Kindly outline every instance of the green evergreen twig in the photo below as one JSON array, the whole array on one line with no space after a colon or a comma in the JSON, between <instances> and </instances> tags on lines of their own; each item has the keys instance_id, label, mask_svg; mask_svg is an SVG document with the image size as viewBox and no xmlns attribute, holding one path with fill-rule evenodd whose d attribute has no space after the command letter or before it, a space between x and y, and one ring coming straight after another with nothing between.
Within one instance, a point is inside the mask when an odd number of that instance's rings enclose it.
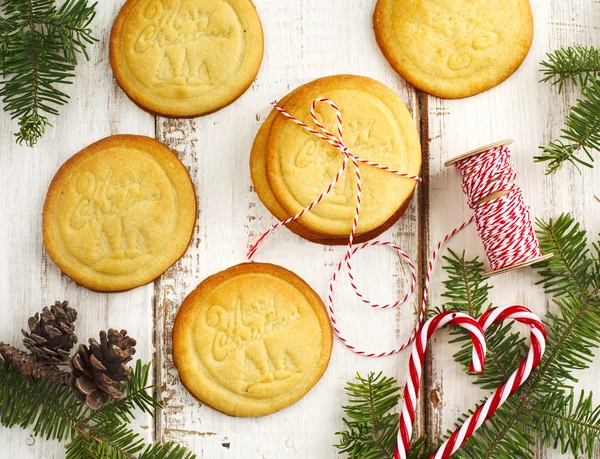
<instances>
[{"instance_id":1,"label":"green evergreen twig","mask_svg":"<svg viewBox=\"0 0 600 459\"><path fill-rule=\"evenodd\" d=\"M25 429L32 429L33 435L66 442L66 459L96 459L100 458L123 459L192 459L197 457L184 447L171 443L152 445L146 445L141 436L127 426L133 419L134 410L139 409L152 415L162 405L149 393L153 388L148 385L150 366L137 361L130 381L123 383L125 397L111 401L98 410L93 411L75 398L70 388L47 380L37 379L29 382L14 368L7 363L0 369L0 424L6 427L20 426Z\"/></svg>"},{"instance_id":2,"label":"green evergreen twig","mask_svg":"<svg viewBox=\"0 0 600 459\"><path fill-rule=\"evenodd\" d=\"M559 92L562 92L566 82L572 82L575 86L584 87L592 80L597 78L600 74L600 49L593 47L574 46L563 48L547 54L547 60L541 63L543 77L542 82L549 82L559 86Z\"/></svg>"},{"instance_id":3,"label":"green evergreen twig","mask_svg":"<svg viewBox=\"0 0 600 459\"><path fill-rule=\"evenodd\" d=\"M517 393L500 408L453 457L475 459L499 459L532 458L537 440L542 441L566 454L593 456L595 444L600 440L600 406L593 405L592 394L574 395L575 371L587 368L600 345L600 243L593 244L589 249L587 235L570 215L563 215L555 220L538 221L538 235L544 253L556 253L555 257L538 265L543 285L558 311L547 315L545 321L548 332L546 352L539 367ZM393 450L398 427L398 414L389 414L399 397L394 379L370 375L346 386L351 403L344 410L348 419L344 419L347 428L338 447L341 453L348 453L350 458L387 459ZM488 296L490 288L483 276L483 264L478 260L466 260L464 255L450 251L445 268L448 274L444 296L448 300L443 310L467 312L476 318L490 307ZM493 390L508 378L525 355L528 344L513 328L513 324L507 323L494 326L487 332L488 350L485 374L473 376L473 382L486 390ZM453 342L462 343L462 347L454 356L467 373L471 358L472 343L467 331L457 327L450 330ZM383 451L373 439L375 434L380 438L389 439ZM368 409L375 401L381 401L381 411ZM459 418L459 425L470 415L471 411ZM429 449L424 442L418 454Z\"/></svg>"},{"instance_id":4,"label":"green evergreen twig","mask_svg":"<svg viewBox=\"0 0 600 459\"><path fill-rule=\"evenodd\" d=\"M97 40L92 35L90 26L95 14L96 3L90 4L89 0L67 0L59 8L55 4L55 0L0 0L0 7L3 14L0 18L0 71L3 77L0 81L0 96L4 104L4 110L9 113L13 119L19 118L19 130L15 135L18 143L33 146L43 135L47 126L52 126L46 115L58 115L57 106L65 105L70 97L57 86L72 83L78 54L82 54L88 59L86 46Z\"/></svg>"},{"instance_id":5,"label":"green evergreen twig","mask_svg":"<svg viewBox=\"0 0 600 459\"><path fill-rule=\"evenodd\" d=\"M347 429L336 434L342 436L337 446L339 454L349 454L350 459L393 459L399 423L399 415L391 412L398 404L400 397L400 390L395 379L386 377L381 374L370 373L367 377L356 376L356 382L347 382L346 389L349 400L348 405L343 407L346 417L343 421ZM427 444L426 437L421 437L414 440L407 459L426 459L431 452L431 447Z\"/></svg>"},{"instance_id":6,"label":"green evergreen twig","mask_svg":"<svg viewBox=\"0 0 600 459\"><path fill-rule=\"evenodd\" d=\"M567 162L577 166L591 167L594 159L591 153L600 149L600 83L598 77L600 73L600 49L592 47L584 47L578 46L560 49L547 55L547 60L541 63L544 82L551 82L559 86L559 92L563 91L565 83L569 82L582 89L581 97L572 108L566 119L560 138L553 141L547 146L541 147L542 153L533 159L537 162L547 162L547 174L555 173ZM585 155L583 158L579 155L582 151Z\"/></svg>"}]
</instances>

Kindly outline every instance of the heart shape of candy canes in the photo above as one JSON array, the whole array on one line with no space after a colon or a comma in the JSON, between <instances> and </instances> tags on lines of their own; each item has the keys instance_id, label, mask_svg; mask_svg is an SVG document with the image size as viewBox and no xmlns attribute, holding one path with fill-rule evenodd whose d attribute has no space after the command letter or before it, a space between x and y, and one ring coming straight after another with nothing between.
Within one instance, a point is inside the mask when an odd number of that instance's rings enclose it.
<instances>
[{"instance_id":1,"label":"heart shape of candy canes","mask_svg":"<svg viewBox=\"0 0 600 459\"><path fill-rule=\"evenodd\" d=\"M459 449L465 441L473 435L506 401L528 379L532 372L539 364L545 350L546 330L540 319L527 308L523 306L506 306L490 309L477 321L479 328L485 332L491 325L510 319L528 326L530 330L531 346L527 355L521 362L516 371L481 405L474 412L442 445L429 459L447 459ZM419 394L421 373L428 340L436 330L448 324L461 325L469 330L474 344L471 372L481 373L485 364L485 334L482 343L480 336L472 331L473 324L468 319L474 320L469 315L444 312L427 321L419 331L414 342L409 362L410 378L405 387L400 417L400 422L397 443L394 453L394 459L407 459L415 416L415 409Z\"/></svg>"}]
</instances>

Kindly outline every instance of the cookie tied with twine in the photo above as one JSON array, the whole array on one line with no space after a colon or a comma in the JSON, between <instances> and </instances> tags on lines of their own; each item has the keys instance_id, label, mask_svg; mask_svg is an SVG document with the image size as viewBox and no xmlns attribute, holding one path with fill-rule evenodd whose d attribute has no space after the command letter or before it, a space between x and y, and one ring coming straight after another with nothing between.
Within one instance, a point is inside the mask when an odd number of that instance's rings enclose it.
<instances>
[{"instance_id":1,"label":"cookie tied with twine","mask_svg":"<svg viewBox=\"0 0 600 459\"><path fill-rule=\"evenodd\" d=\"M501 144L491 148L479 149L455 159L463 176L463 188L475 213L472 218L455 228L439 241L431 253L427 267L422 302L417 313L416 324L411 334L402 345L384 351L360 348L344 334L339 325L334 304L334 287L344 266L353 289L360 301L374 309L386 309L396 307L407 302L414 294L417 282L415 265L403 249L389 241L372 240L354 247L355 238L360 219L362 200L361 164L419 183L421 178L360 157L353 153L346 143L343 134L343 116L336 103L326 98L316 98L311 105L310 114L315 128L298 119L275 102L274 107L285 119L335 148L342 159L340 168L327 188L313 201L295 215L274 225L259 237L246 255L250 261L260 246L271 233L280 227L294 222L309 214L324 200L339 181L350 162L354 171L356 187L356 198L352 228L345 257L337 264L330 281L327 299L327 308L333 329L343 343L356 354L372 357L380 357L392 355L403 350L413 342L423 322L428 302L431 279L440 251L451 238L475 221L493 271L504 272L511 268L529 265L547 259L541 254L540 246L534 231L528 206L524 202L522 191L515 182L518 175L510 163L510 151ZM409 287L401 299L385 304L376 303L364 296L355 279L352 266L352 258L358 251L377 245L387 246L396 251L410 270ZM322 123L315 110L318 104L327 104L333 109L337 121L332 131Z\"/></svg>"},{"instance_id":2,"label":"cookie tied with twine","mask_svg":"<svg viewBox=\"0 0 600 459\"><path fill-rule=\"evenodd\" d=\"M336 75L316 80L297 88L277 104L296 118L311 125L311 103L317 98L334 100L343 114L343 140L353 153L364 159L415 175L419 173L422 158L418 134L413 120L405 104L397 94L385 85L369 78L351 75ZM289 122L274 109L260 128L252 148L250 164L253 183L258 196L272 214L281 221L286 220L310 204L335 177L343 160L335 146L321 141L310 132ZM364 242L374 238L392 226L407 209L415 188L414 181L403 180L360 162L359 166L362 170L362 215L355 234L356 242ZM356 181L354 172L348 170L343 172L330 191L312 211L286 225L288 229L310 241L330 245L345 245L352 228L356 198ZM335 131L338 121L333 111L321 104L314 108L317 119L331 131Z\"/></svg>"}]
</instances>

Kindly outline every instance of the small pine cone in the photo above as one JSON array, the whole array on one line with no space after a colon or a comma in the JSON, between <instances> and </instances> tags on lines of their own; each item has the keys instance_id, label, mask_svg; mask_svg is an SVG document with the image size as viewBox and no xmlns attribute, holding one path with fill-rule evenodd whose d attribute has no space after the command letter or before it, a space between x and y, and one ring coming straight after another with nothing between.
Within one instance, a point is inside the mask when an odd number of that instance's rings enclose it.
<instances>
[{"instance_id":1,"label":"small pine cone","mask_svg":"<svg viewBox=\"0 0 600 459\"><path fill-rule=\"evenodd\" d=\"M72 348L77 341L77 337L74 332L75 328L74 323L77 317L77 313L75 309L69 307L67 301L62 302L56 301L54 306L44 308L41 314L37 313L32 317L29 318L28 323L29 332L22 330L24 343L36 360L56 363L66 361L69 359Z\"/></svg>"},{"instance_id":2,"label":"small pine cone","mask_svg":"<svg viewBox=\"0 0 600 459\"><path fill-rule=\"evenodd\" d=\"M77 398L94 410L99 409L112 398L119 398L123 396L121 389L121 382L130 380L131 374L131 368L126 365L134 357L136 341L132 338L127 336L127 331L123 330L119 332L110 328L109 332L100 331L100 343L90 337L89 346L80 345L78 350L71 360L72 373L71 386Z\"/></svg>"}]
</instances>

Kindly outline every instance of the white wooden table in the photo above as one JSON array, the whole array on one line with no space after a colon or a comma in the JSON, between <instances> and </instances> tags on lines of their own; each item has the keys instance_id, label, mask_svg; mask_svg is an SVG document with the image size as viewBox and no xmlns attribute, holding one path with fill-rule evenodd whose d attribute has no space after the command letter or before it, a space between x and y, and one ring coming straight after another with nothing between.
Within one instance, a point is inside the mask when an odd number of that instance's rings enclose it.
<instances>
[{"instance_id":1,"label":"white wooden table","mask_svg":"<svg viewBox=\"0 0 600 459\"><path fill-rule=\"evenodd\" d=\"M347 400L342 386L356 374L382 370L405 383L408 353L377 360L357 357L336 341L330 366L321 382L299 403L274 415L259 419L234 419L200 404L183 389L172 363L170 333L181 300L206 276L243 261L250 240L274 222L254 193L249 175L248 158L254 136L270 109L269 102L284 95L302 83L330 74L351 73L373 77L395 89L407 103L421 132L424 155L423 175L426 179L402 220L382 237L397 241L422 267L429 245L470 215L455 170L443 168L443 161L464 151L503 138L515 138L514 163L522 175L519 180L536 217L550 218L570 210L593 235L600 230L600 205L592 199L600 184L591 181L598 176L598 168L580 175L570 166L555 176L544 177L544 166L532 162L538 146L556 137L575 93L557 96L557 89L539 82L538 63L549 50L574 43L599 45L600 4L593 0L533 0L536 35L532 51L520 70L504 84L477 97L456 101L439 100L411 89L390 67L375 44L371 19L375 0L255 0L265 31L265 58L255 83L236 103L214 114L193 120L172 120L148 115L129 101L113 80L108 57L108 36L113 21L124 0L100 1L94 26L99 42L91 50L91 62L78 66L76 84L68 89L73 99L44 139L32 150L14 145L12 133L16 126L6 114L0 116L0 299L3 319L0 323L0 339L20 345L20 331L30 315L58 299L68 299L80 312L76 330L81 342L109 327L126 328L138 341L138 358L154 361L154 381L167 408L154 419L139 417L140 430L148 439L181 441L205 459L326 459L336 457L336 431L342 429L342 405ZM157 282L123 294L92 293L63 276L44 251L41 232L41 212L47 186L60 165L80 149L102 137L122 132L154 136L176 151L191 173L197 189L200 213L195 235L187 254ZM472 406L476 391L451 358L455 350L444 333L436 335L426 375L420 429L435 437L453 425L456 416ZM282 229L261 249L256 260L279 264L296 272L324 296L333 264L341 258L344 249L311 244ZM343 326L362 343L386 347L406 337L412 326L413 309L374 313L362 309L347 289L339 297ZM377 247L359 255L359 274L366 291L390 299L404 287L404 269L392 252ZM527 269L493 279L492 297L497 305L519 302L543 315L550 302L535 285L535 272ZM32 438L27 431L0 429L0 458L63 458L63 445ZM456 250L466 249L470 258L483 253L472 229L450 244ZM593 390L600 375L600 356L592 369L581 374L581 386ZM432 306L441 305L441 269L436 270ZM540 446L536 458L563 457Z\"/></svg>"}]
</instances>

